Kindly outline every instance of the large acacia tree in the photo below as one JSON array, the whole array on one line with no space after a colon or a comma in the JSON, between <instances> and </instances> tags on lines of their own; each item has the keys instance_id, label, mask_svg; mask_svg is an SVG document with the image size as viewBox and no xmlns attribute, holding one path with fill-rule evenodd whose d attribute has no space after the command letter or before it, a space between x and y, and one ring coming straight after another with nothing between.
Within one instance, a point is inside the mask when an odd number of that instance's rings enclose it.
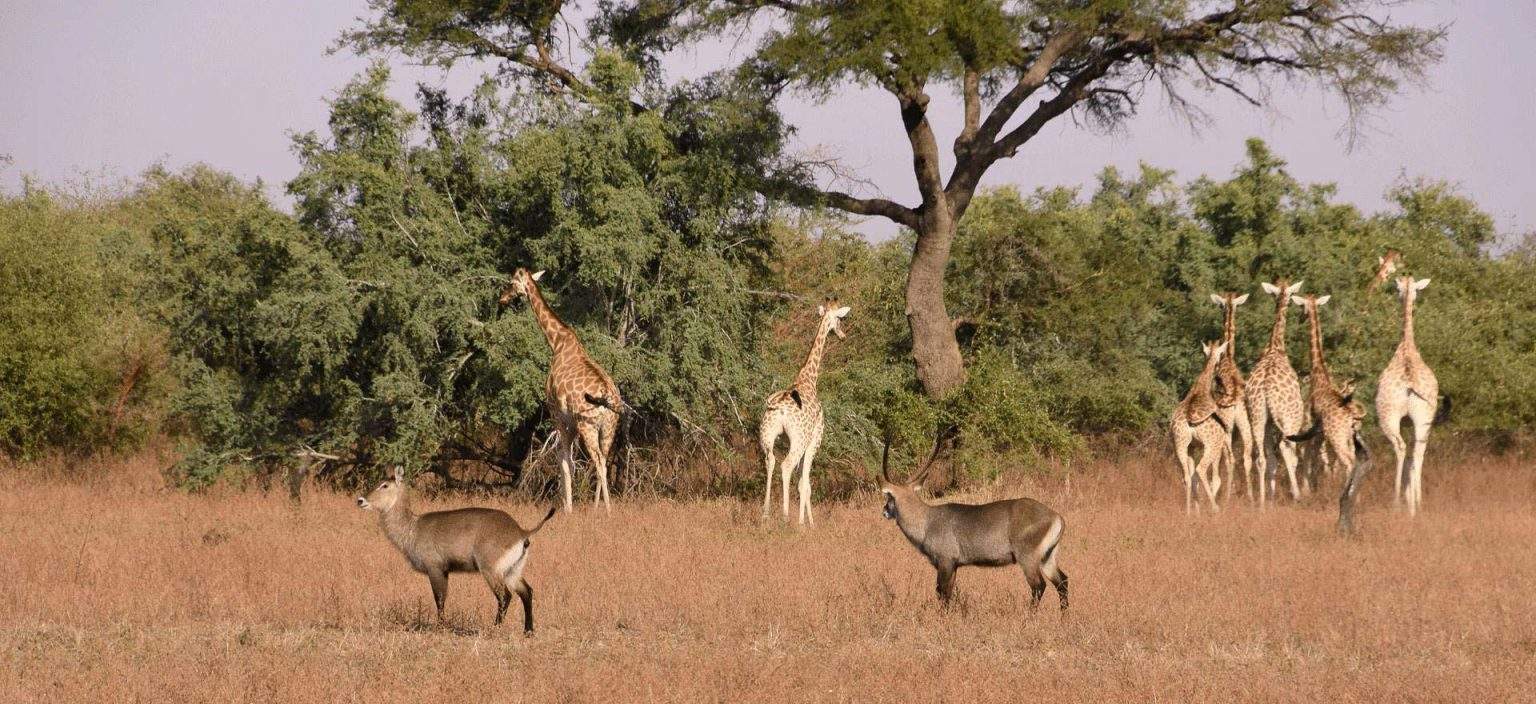
<instances>
[{"instance_id":1,"label":"large acacia tree","mask_svg":"<svg viewBox=\"0 0 1536 704\"><path fill-rule=\"evenodd\" d=\"M945 275L955 234L983 176L998 161L1012 157L1049 122L1073 112L1088 122L1110 127L1128 118L1149 93L1160 94L1182 109L1198 112L1192 97L1224 90L1258 106L1274 81L1311 81L1342 98L1353 119L1392 96L1402 81L1418 79L1440 54L1443 29L1399 23L1388 15L1394 0L1039 0L1027 3L978 0L605 0L600 3L580 47L561 46L572 34L561 16L565 3L482 0L372 0L373 16L344 36L342 43L360 51L399 50L422 61L448 65L465 58L496 61L510 74L531 77L581 100L595 95L572 58L601 45L621 49L661 83L659 58L670 50L703 42L750 37L754 48L707 85L731 84L771 106L785 88L825 96L845 85L876 86L896 99L889 118L899 121L906 136L920 201L911 205L819 187L810 166L788 157L758 180L758 191L771 198L888 219L916 232L904 295L917 376L928 395L942 398L965 380L964 364L945 300ZM935 98L961 101L964 122L951 147L954 164L946 174L929 110ZM667 108L686 93L674 91L659 105L636 95L632 107L636 112Z\"/></svg>"}]
</instances>

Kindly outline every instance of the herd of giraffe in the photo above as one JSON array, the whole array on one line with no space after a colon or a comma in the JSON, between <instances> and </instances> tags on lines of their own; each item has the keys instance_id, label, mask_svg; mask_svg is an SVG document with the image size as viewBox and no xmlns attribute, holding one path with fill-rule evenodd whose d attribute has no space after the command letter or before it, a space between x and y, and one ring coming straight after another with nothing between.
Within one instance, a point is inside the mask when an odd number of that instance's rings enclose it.
<instances>
[{"instance_id":1,"label":"herd of giraffe","mask_svg":"<svg viewBox=\"0 0 1536 704\"><path fill-rule=\"evenodd\" d=\"M1170 434L1181 473L1187 513L1198 510L1197 482L1210 509L1218 512L1222 465L1226 467L1229 498L1235 492L1236 457L1241 457L1246 493L1263 507L1275 491L1279 467L1270 470L1267 441L1272 437L1293 501L1319 487L1325 477L1343 476L1339 524L1342 532L1353 532L1353 501L1369 465L1369 452L1359 432L1367 412L1355 398L1353 381L1333 378L1324 355L1319 310L1332 296L1299 294L1303 283L1280 279L1261 286L1277 302L1269 340L1245 381L1233 357L1236 308L1247 301L1248 294L1214 293L1210 299L1224 310L1223 339L1201 344L1206 363L1170 419ZM1395 452L1395 497L1414 516L1421 505L1423 461L1431 426L1449 409L1449 400L1440 396L1436 377L1420 355L1414 336L1414 307L1418 295L1431 281L1403 276L1394 279L1403 314L1402 334L1395 352L1378 379L1375 402L1378 424ZM1291 304L1302 306L1307 318L1310 347L1309 391L1305 398L1286 350L1286 318ZM1365 290L1378 290L1402 264L1401 253L1389 249ZM1415 442L1410 454L1400 428L1404 419L1412 421ZM1308 442L1305 469L1297 443ZM1192 460L1191 451L1197 442L1201 448L1199 461Z\"/></svg>"},{"instance_id":2,"label":"herd of giraffe","mask_svg":"<svg viewBox=\"0 0 1536 704\"><path fill-rule=\"evenodd\" d=\"M1269 341L1245 379L1235 359L1236 311L1250 296L1231 292L1210 294L1223 313L1222 339L1201 344L1206 363L1170 419L1170 432L1184 487L1186 511L1198 510L1197 483L1210 510L1217 511L1224 467L1228 498L1235 493L1240 462L1246 494L1264 506L1275 492L1279 467L1283 467L1290 496L1295 500L1319 487L1324 478L1342 475L1344 487L1340 502L1340 528L1350 532L1353 500L1370 461L1359 432L1366 414L1350 380L1333 378L1324 356L1319 310L1331 297L1299 293L1303 284L1282 278L1261 286L1276 301ZM525 299L552 351L545 399L557 436L565 511L573 509L572 474L578 440L595 472L594 504L609 508L609 457L626 407L615 383L544 300L537 283L543 273L517 269L499 298L501 305ZM842 322L850 310L830 298L817 309L818 323L809 354L790 386L767 397L758 430L765 467L763 515L771 514L776 441L787 436L788 449L779 466L783 517L789 517L791 476L798 467L798 523L812 525L810 472L823 437L824 411L816 389L829 334L844 337ZM1415 515L1422 501L1422 469L1429 431L1442 408L1436 378L1420 355L1413 336L1415 298L1430 282L1405 276L1395 279L1403 313L1403 331L1397 350L1378 379L1376 405L1378 422L1396 454L1396 497ZM1291 304L1302 306L1307 318L1310 344L1309 390L1305 398L1286 349L1286 317ZM1374 292L1402 265L1401 253L1389 249L1366 289ZM1414 426L1414 444L1410 455L1400 427L1406 417ZM1268 446L1272 439L1280 465L1271 470ZM1201 449L1198 461L1191 455L1197 443ZM1298 443L1309 442L1305 459Z\"/></svg>"},{"instance_id":3,"label":"herd of giraffe","mask_svg":"<svg viewBox=\"0 0 1536 704\"><path fill-rule=\"evenodd\" d=\"M573 508L572 473L578 439L595 472L594 504L610 510L608 460L626 406L613 379L585 350L576 336L544 300L537 283L545 272L518 268L502 292L498 304L505 306L518 299L526 300L552 351L546 386L546 408L554 423L559 450L564 508L568 513ZM844 337L841 322L851 310L829 298L818 310L819 325L809 355L790 388L768 396L760 425L760 436L767 469L764 505L764 516L770 513L775 442L780 435L788 436L789 448L781 467L784 517L789 515L789 480L795 468L799 467L799 523L812 523L810 470L823 436L824 418L816 387L829 333Z\"/></svg>"}]
</instances>

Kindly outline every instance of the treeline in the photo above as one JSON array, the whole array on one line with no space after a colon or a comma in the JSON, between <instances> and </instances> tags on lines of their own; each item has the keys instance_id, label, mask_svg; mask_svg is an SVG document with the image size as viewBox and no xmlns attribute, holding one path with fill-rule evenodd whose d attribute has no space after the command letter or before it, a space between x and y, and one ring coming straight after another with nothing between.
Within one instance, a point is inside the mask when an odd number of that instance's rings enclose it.
<instances>
[{"instance_id":1,"label":"treeline","mask_svg":"<svg viewBox=\"0 0 1536 704\"><path fill-rule=\"evenodd\" d=\"M185 445L171 477L192 488L229 476L271 476L296 464L295 452L316 452L319 476L352 485L395 463L437 473L450 483L544 481L546 421L541 407L548 350L529 313L495 305L501 281L517 266L549 270L542 283L552 304L612 374L638 413L620 484L671 493L736 492L761 485L754 435L763 397L788 383L809 344L817 301L832 294L853 307L847 340L832 345L822 379L828 432L818 467L836 476L861 473L890 428L907 448L924 448L936 427L958 427L957 468L975 478L1038 455L1078 452L1087 436L1157 430L1200 365L1199 343L1220 333L1211 291L1256 291L1258 282L1285 274L1334 299L1322 312L1334 374L1356 379L1366 398L1398 339L1399 311L1387 290L1364 290L1379 254L1399 248L1411 275L1434 278L1417 315L1419 347L1457 404L1452 428L1513 439L1536 419L1536 242L1501 235L1477 205L1440 182L1407 183L1392 191L1387 211L1370 215L1338 200L1331 185L1300 183L1256 140L1229 178L1186 181L1149 166L1132 175L1107 169L1089 189L995 190L978 198L961 223L947 289L969 369L961 391L933 402L915 384L902 299L910 236L872 244L828 214L782 208L754 194L749 179L783 147L783 127L727 91L668 110L631 111L627 96L644 89L625 63L597 58L590 81L612 99L581 106L488 83L462 102L424 88L410 108L386 97L388 73L376 67L339 93L326 132L294 138L302 169L287 185L293 212L274 205L261 188L205 167L149 171L123 192L81 199L33 186L0 198L0 445L7 454L110 451L168 434ZM1238 361L1251 365L1268 334L1273 301L1256 295L1239 314ZM1305 370L1305 337L1296 315L1289 340L1297 368ZM681 461L712 469L683 477Z\"/></svg>"}]
</instances>

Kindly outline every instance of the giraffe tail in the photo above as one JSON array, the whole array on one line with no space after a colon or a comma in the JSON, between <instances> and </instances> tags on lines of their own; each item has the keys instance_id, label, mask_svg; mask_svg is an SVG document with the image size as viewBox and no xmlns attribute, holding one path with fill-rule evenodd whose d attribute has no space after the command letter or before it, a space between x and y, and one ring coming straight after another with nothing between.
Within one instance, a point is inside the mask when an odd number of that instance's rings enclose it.
<instances>
[{"instance_id":1,"label":"giraffe tail","mask_svg":"<svg viewBox=\"0 0 1536 704\"><path fill-rule=\"evenodd\" d=\"M1303 442L1317 436L1321 430L1321 420L1315 419L1313 425L1308 429L1293 435L1285 435L1286 439L1293 442Z\"/></svg>"},{"instance_id":2,"label":"giraffe tail","mask_svg":"<svg viewBox=\"0 0 1536 704\"><path fill-rule=\"evenodd\" d=\"M1438 425L1448 420L1452 410L1453 401L1450 395L1446 394L1441 396L1437 411L1432 421L1432 425Z\"/></svg>"}]
</instances>

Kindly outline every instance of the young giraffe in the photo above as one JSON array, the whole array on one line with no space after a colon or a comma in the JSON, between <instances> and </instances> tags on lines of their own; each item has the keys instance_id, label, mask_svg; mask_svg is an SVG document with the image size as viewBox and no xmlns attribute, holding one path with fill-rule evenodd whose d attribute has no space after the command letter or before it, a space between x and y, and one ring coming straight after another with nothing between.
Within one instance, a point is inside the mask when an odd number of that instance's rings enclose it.
<instances>
[{"instance_id":1,"label":"young giraffe","mask_svg":"<svg viewBox=\"0 0 1536 704\"><path fill-rule=\"evenodd\" d=\"M1301 434L1288 437L1291 441L1306 441L1321 432L1323 440L1314 453L1314 469L1321 469L1323 475L1332 476L1338 469L1347 478L1352 475L1355 464L1355 438L1366 412L1353 397L1353 382L1348 380L1334 382L1328 369L1322 348L1319 308L1330 300L1331 296L1302 295L1292 301L1303 308L1308 319L1310 347L1309 402L1313 420L1313 427ZM1314 470L1306 478L1307 483L1315 488L1320 478Z\"/></svg>"},{"instance_id":2,"label":"young giraffe","mask_svg":"<svg viewBox=\"0 0 1536 704\"><path fill-rule=\"evenodd\" d=\"M1366 287L1366 294L1378 290L1402 264L1402 253L1395 249L1388 249L1384 256L1378 256L1378 267L1375 274Z\"/></svg>"},{"instance_id":3,"label":"young giraffe","mask_svg":"<svg viewBox=\"0 0 1536 704\"><path fill-rule=\"evenodd\" d=\"M1406 491L1409 514L1415 515L1422 500L1422 465L1430 427L1435 422L1439 401L1437 378L1420 356L1414 337L1414 307L1417 293L1429 285L1430 279L1415 280L1404 275L1396 280L1398 293L1403 302L1403 328L1401 340L1393 356L1379 377L1375 403L1379 425L1394 449L1396 471L1394 485L1395 500L1401 502ZM1406 415L1414 425L1414 444L1410 471L1405 488L1403 472L1406 448L1401 432L1401 422Z\"/></svg>"},{"instance_id":4,"label":"young giraffe","mask_svg":"<svg viewBox=\"0 0 1536 704\"><path fill-rule=\"evenodd\" d=\"M772 394L766 400L766 408L760 423L760 447L764 457L766 472L763 517L769 516L774 465L774 445L780 434L788 435L789 447L781 466L782 510L785 519L789 514L789 481L796 464L800 466L798 519L800 524L814 524L810 504L810 470L822 439L823 427L823 410L817 394L817 382L829 332L845 338L840 322L850 312L848 307L838 307L836 299L829 299L817 309L819 323L812 347L803 365L789 389Z\"/></svg>"},{"instance_id":5,"label":"young giraffe","mask_svg":"<svg viewBox=\"0 0 1536 704\"><path fill-rule=\"evenodd\" d=\"M1246 402L1244 398L1244 378L1235 360L1235 309L1247 301L1249 294L1238 295L1229 293L1211 294L1211 301L1223 307L1223 340L1226 350L1217 369L1217 381L1221 391L1217 394L1218 416L1223 426L1229 429L1235 429L1238 437L1245 479L1246 493L1250 498L1254 496L1254 482L1252 472L1252 453L1253 443ZM1225 455L1229 496L1236 490L1233 456L1230 452Z\"/></svg>"},{"instance_id":6,"label":"young giraffe","mask_svg":"<svg viewBox=\"0 0 1536 704\"><path fill-rule=\"evenodd\" d=\"M1170 419L1170 432L1175 453L1183 480L1187 514L1198 508L1194 498L1194 485L1197 475L1204 488L1212 513L1220 511L1215 497L1221 485L1219 460L1224 459L1231 464L1230 428L1223 425L1218 415L1219 404L1213 388L1218 365L1227 347L1225 342L1201 343L1206 362L1202 370L1184 398L1175 409ZM1189 451L1194 441L1201 442L1202 452L1198 465L1191 459Z\"/></svg>"},{"instance_id":7,"label":"young giraffe","mask_svg":"<svg viewBox=\"0 0 1536 704\"><path fill-rule=\"evenodd\" d=\"M1276 311L1269 341L1258 362L1251 372L1246 384L1246 401L1253 441L1253 451L1259 486L1259 502L1262 507L1267 500L1267 491L1273 491L1274 477L1268 469L1266 454L1266 436L1271 419L1280 432L1277 441L1281 461L1285 467L1292 499L1300 498L1296 477L1297 455L1295 443L1285 437L1301 432L1305 418L1298 379L1286 352L1285 325L1290 297L1300 290L1302 282L1291 283L1283 277L1272 283L1262 283L1263 290L1276 298Z\"/></svg>"},{"instance_id":8,"label":"young giraffe","mask_svg":"<svg viewBox=\"0 0 1536 704\"><path fill-rule=\"evenodd\" d=\"M624 405L616 385L606 372L586 352L572 330L561 321L545 301L536 284L545 272L529 273L525 268L518 268L499 298L500 305L509 305L514 298L525 298L552 351L549 374L546 383L546 406L555 425L560 448L560 459L565 512L572 511L572 468L578 436L595 469L597 479L593 505L600 503L610 511L607 462Z\"/></svg>"}]
</instances>

